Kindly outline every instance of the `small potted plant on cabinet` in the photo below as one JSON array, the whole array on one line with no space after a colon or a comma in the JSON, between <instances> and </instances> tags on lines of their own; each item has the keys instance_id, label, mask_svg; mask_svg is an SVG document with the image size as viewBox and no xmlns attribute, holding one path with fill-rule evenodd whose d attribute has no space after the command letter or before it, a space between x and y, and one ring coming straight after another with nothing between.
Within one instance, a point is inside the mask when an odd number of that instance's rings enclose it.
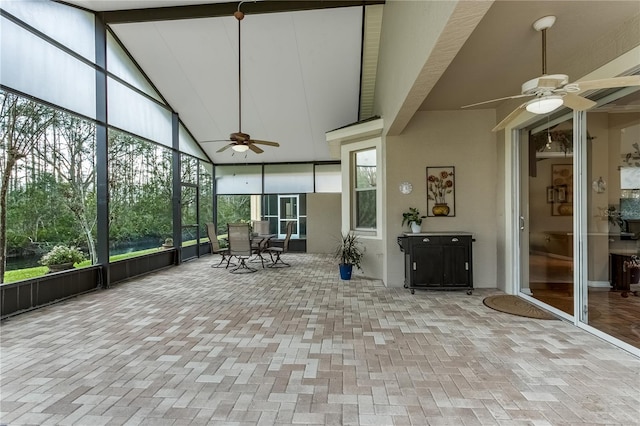
<instances>
[{"instance_id":1,"label":"small potted plant on cabinet","mask_svg":"<svg viewBox=\"0 0 640 426\"><path fill-rule=\"evenodd\" d=\"M402 226L408 223L413 233L419 233L421 230L422 219L427 217L423 215L421 216L417 208L410 207L408 212L403 212L403 217Z\"/></svg>"},{"instance_id":2,"label":"small potted plant on cabinet","mask_svg":"<svg viewBox=\"0 0 640 426\"><path fill-rule=\"evenodd\" d=\"M335 257L340 260L340 275L342 280L350 280L351 278L353 267L354 265L361 271L361 262L365 252L365 248L362 247L357 235L350 232L341 236L341 240L336 249L335 253Z\"/></svg>"},{"instance_id":3,"label":"small potted plant on cabinet","mask_svg":"<svg viewBox=\"0 0 640 426\"><path fill-rule=\"evenodd\" d=\"M77 247L73 247L61 245L56 245L51 251L47 253L40 259L40 263L48 267L50 272L57 272L69 269L73 269L75 263L79 263L87 259L85 256Z\"/></svg>"}]
</instances>

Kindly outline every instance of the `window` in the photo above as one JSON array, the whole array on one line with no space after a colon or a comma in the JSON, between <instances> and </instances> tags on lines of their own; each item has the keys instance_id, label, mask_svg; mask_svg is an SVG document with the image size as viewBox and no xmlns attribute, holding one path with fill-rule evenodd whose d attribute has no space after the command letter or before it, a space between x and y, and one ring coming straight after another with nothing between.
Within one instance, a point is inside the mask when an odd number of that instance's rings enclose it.
<instances>
[{"instance_id":1,"label":"window","mask_svg":"<svg viewBox=\"0 0 640 426\"><path fill-rule=\"evenodd\" d=\"M109 193L110 224L109 229L110 257L122 254L144 255L146 250L157 249L160 245L173 235L172 196L172 152L167 147L144 140L127 133L109 129L109 166L110 172Z\"/></svg>"},{"instance_id":2,"label":"window","mask_svg":"<svg viewBox=\"0 0 640 426\"><path fill-rule=\"evenodd\" d=\"M356 229L376 229L376 217L377 213L376 209L377 187L376 188L377 176L376 149L368 149L354 152L354 198L355 202L354 207L354 220Z\"/></svg>"}]
</instances>

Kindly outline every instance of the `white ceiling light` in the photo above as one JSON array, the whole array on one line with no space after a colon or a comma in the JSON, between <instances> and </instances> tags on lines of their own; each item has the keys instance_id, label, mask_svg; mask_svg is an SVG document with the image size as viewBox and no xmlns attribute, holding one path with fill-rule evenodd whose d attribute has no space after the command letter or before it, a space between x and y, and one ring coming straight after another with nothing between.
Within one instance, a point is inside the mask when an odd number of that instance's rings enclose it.
<instances>
[{"instance_id":1,"label":"white ceiling light","mask_svg":"<svg viewBox=\"0 0 640 426\"><path fill-rule=\"evenodd\" d=\"M232 149L237 152L246 152L249 148L249 146L247 145L241 144L237 144L232 146Z\"/></svg>"},{"instance_id":2,"label":"white ceiling light","mask_svg":"<svg viewBox=\"0 0 640 426\"><path fill-rule=\"evenodd\" d=\"M526 104L526 110L532 113L537 114L544 114L549 113L560 107L563 103L562 97L558 95L553 95L549 96L545 96L538 98L532 100Z\"/></svg>"}]
</instances>

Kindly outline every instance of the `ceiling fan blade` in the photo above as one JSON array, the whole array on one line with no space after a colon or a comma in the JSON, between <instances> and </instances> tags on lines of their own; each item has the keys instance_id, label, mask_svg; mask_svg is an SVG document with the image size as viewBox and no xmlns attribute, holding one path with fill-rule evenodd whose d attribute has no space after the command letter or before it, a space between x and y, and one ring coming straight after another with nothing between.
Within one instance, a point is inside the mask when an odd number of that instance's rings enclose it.
<instances>
[{"instance_id":1,"label":"ceiling fan blade","mask_svg":"<svg viewBox=\"0 0 640 426\"><path fill-rule=\"evenodd\" d=\"M258 154L262 153L265 151L260 148L256 146L252 143L249 143L248 145L249 149Z\"/></svg>"},{"instance_id":2,"label":"ceiling fan blade","mask_svg":"<svg viewBox=\"0 0 640 426\"><path fill-rule=\"evenodd\" d=\"M215 152L219 153L222 152L226 150L236 144L232 143L229 143L231 144L228 144L224 146Z\"/></svg>"},{"instance_id":3,"label":"ceiling fan blade","mask_svg":"<svg viewBox=\"0 0 640 426\"><path fill-rule=\"evenodd\" d=\"M251 139L250 142L251 143L267 145L277 147L281 146L280 145L280 144L276 142L267 141Z\"/></svg>"},{"instance_id":4,"label":"ceiling fan blade","mask_svg":"<svg viewBox=\"0 0 640 426\"><path fill-rule=\"evenodd\" d=\"M572 83L579 87L579 91L576 93L581 93L585 91L592 90L610 88L624 87L629 86L640 86L640 75L633 75L629 76L616 77L605 79L578 82Z\"/></svg>"},{"instance_id":5,"label":"ceiling fan blade","mask_svg":"<svg viewBox=\"0 0 640 426\"><path fill-rule=\"evenodd\" d=\"M503 129L521 113L524 108L527 104L526 102L525 102L515 109L509 114L499 123L492 129L493 133Z\"/></svg>"},{"instance_id":6,"label":"ceiling fan blade","mask_svg":"<svg viewBox=\"0 0 640 426\"><path fill-rule=\"evenodd\" d=\"M204 143L221 142L231 142L230 139L223 139L219 140L210 140L200 141L200 143Z\"/></svg>"},{"instance_id":7,"label":"ceiling fan blade","mask_svg":"<svg viewBox=\"0 0 640 426\"><path fill-rule=\"evenodd\" d=\"M574 110L580 111L584 111L594 107L597 103L581 96L576 95L571 93L567 93L567 94L563 96L563 104L568 107Z\"/></svg>"},{"instance_id":8,"label":"ceiling fan blade","mask_svg":"<svg viewBox=\"0 0 640 426\"><path fill-rule=\"evenodd\" d=\"M526 97L531 97L535 95L533 94L520 94L522 95L517 95L500 98L490 100L476 103L463 106L460 108L468 108L472 107L486 104L505 100L521 98Z\"/></svg>"}]
</instances>

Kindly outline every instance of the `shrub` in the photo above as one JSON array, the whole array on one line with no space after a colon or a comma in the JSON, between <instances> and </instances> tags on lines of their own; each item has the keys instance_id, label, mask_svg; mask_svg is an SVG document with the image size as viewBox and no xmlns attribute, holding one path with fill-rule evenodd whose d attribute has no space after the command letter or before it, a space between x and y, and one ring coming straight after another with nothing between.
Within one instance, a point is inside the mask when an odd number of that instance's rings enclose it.
<instances>
[{"instance_id":1,"label":"shrub","mask_svg":"<svg viewBox=\"0 0 640 426\"><path fill-rule=\"evenodd\" d=\"M57 245L49 252L44 255L40 260L41 264L46 266L59 264L72 263L78 263L86 260L85 255L76 247L72 247L60 245Z\"/></svg>"}]
</instances>

